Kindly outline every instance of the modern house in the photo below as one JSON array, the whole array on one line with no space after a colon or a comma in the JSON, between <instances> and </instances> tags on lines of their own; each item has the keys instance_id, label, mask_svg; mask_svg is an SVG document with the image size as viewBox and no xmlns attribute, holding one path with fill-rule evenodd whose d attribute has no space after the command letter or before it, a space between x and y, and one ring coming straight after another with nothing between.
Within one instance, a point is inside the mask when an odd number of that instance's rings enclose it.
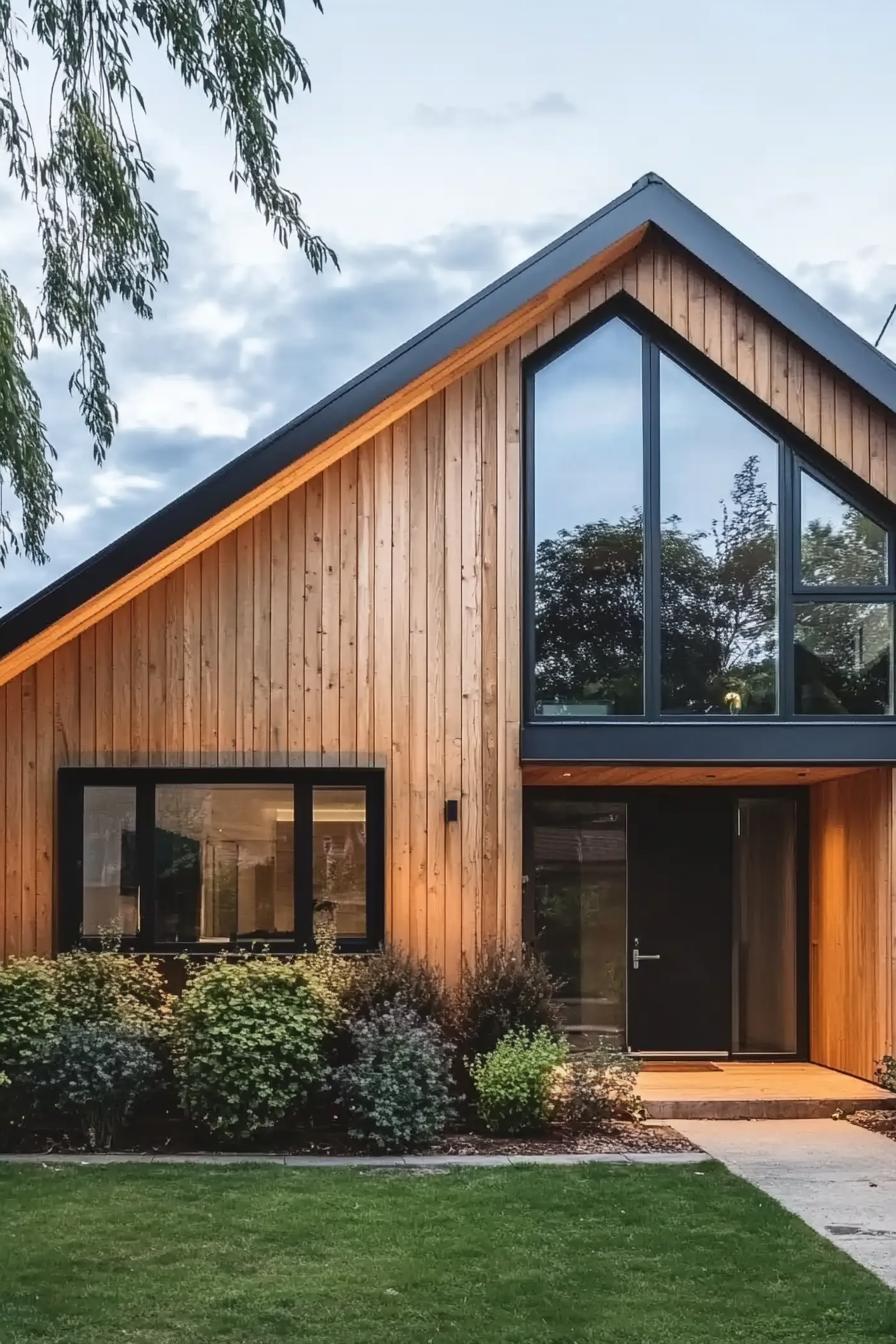
<instances>
[{"instance_id":1,"label":"modern house","mask_svg":"<svg viewBox=\"0 0 896 1344\"><path fill-rule=\"evenodd\" d=\"M397 942L454 976L489 941L536 940L565 982L570 1021L641 1053L806 1059L867 1078L893 1039L894 604L896 600L896 367L657 176L650 177L0 621L0 956L50 952L116 932L127 948L208 954L237 944L302 948L326 918L347 950Z\"/></svg>"}]
</instances>

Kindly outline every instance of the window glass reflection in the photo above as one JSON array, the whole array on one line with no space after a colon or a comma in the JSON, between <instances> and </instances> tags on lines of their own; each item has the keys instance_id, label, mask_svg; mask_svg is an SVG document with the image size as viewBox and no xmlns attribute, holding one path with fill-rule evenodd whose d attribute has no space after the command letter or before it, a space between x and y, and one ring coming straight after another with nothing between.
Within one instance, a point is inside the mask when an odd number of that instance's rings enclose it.
<instances>
[{"instance_id":1,"label":"window glass reflection","mask_svg":"<svg viewBox=\"0 0 896 1344\"><path fill-rule=\"evenodd\" d=\"M535 380L535 676L536 714L543 716L595 717L643 713L643 451L640 335L618 319L609 322L538 371Z\"/></svg>"},{"instance_id":2,"label":"window glass reflection","mask_svg":"<svg viewBox=\"0 0 896 1344\"><path fill-rule=\"evenodd\" d=\"M622 1047L626 1035L626 810L624 804L606 804L591 800L532 798L526 823L531 835L533 867L531 873L535 940L553 974L561 981L560 996L568 1026L591 1029Z\"/></svg>"},{"instance_id":3,"label":"window glass reflection","mask_svg":"<svg viewBox=\"0 0 896 1344\"><path fill-rule=\"evenodd\" d=\"M367 930L366 882L367 878L367 830L366 793L363 788L337 787L316 787L313 791L313 875L315 932L327 930L338 938L365 938Z\"/></svg>"},{"instance_id":4,"label":"window glass reflection","mask_svg":"<svg viewBox=\"0 0 896 1344\"><path fill-rule=\"evenodd\" d=\"M136 936L139 929L139 891L137 871L136 830L136 790L132 787L88 786L84 790L83 833L83 904L82 933L85 937L107 937L111 939Z\"/></svg>"},{"instance_id":5,"label":"window glass reflection","mask_svg":"<svg viewBox=\"0 0 896 1344\"><path fill-rule=\"evenodd\" d=\"M863 715L892 713L892 607L882 603L854 601L850 602L804 602L795 605L795 705L797 713Z\"/></svg>"},{"instance_id":6,"label":"window glass reflection","mask_svg":"<svg viewBox=\"0 0 896 1344\"><path fill-rule=\"evenodd\" d=\"M294 936L294 858L293 789L285 785L158 785L156 792L155 866L156 872L156 939L162 943L227 941L237 937L269 943Z\"/></svg>"},{"instance_id":7,"label":"window glass reflection","mask_svg":"<svg viewBox=\"0 0 896 1344\"><path fill-rule=\"evenodd\" d=\"M777 512L777 442L670 359L660 356L661 653L661 707L665 712L703 714L773 714L776 710Z\"/></svg>"},{"instance_id":8,"label":"window glass reflection","mask_svg":"<svg viewBox=\"0 0 896 1344\"><path fill-rule=\"evenodd\" d=\"M800 556L801 582L808 587L873 587L886 584L888 575L887 535L884 529L854 505L849 503L803 470L800 474L800 507L801 513Z\"/></svg>"}]
</instances>

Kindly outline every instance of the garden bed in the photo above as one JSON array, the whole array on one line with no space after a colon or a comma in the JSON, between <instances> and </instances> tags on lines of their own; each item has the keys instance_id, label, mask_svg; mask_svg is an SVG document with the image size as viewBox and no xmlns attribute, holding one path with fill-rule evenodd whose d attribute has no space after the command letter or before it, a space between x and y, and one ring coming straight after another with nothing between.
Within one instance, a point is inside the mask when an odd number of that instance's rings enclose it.
<instances>
[{"instance_id":1,"label":"garden bed","mask_svg":"<svg viewBox=\"0 0 896 1344\"><path fill-rule=\"evenodd\" d=\"M867 1130L878 1133L896 1142L896 1110L882 1109L871 1109L869 1110L858 1110L845 1117L849 1122Z\"/></svg>"},{"instance_id":2,"label":"garden bed","mask_svg":"<svg viewBox=\"0 0 896 1344\"><path fill-rule=\"evenodd\" d=\"M511 1138L467 1130L449 1133L425 1149L415 1151L428 1155L499 1156L697 1152L701 1151L668 1124L614 1121L580 1128L552 1124L544 1133ZM352 1140L343 1130L312 1129L296 1132L278 1132L253 1142L212 1144L185 1124L161 1124L156 1127L134 1126L116 1142L115 1151L135 1154L260 1153L295 1156L358 1156L370 1154L370 1148ZM68 1154L88 1151L68 1134L46 1130L23 1134L7 1151L24 1154Z\"/></svg>"}]
</instances>

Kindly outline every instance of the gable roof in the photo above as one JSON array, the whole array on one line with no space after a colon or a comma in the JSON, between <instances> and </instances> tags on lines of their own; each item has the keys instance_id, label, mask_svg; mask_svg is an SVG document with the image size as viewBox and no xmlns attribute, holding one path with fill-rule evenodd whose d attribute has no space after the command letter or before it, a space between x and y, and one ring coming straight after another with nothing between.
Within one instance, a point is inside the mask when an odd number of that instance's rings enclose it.
<instances>
[{"instance_id":1,"label":"gable roof","mask_svg":"<svg viewBox=\"0 0 896 1344\"><path fill-rule=\"evenodd\" d=\"M630 237L635 243L652 224L759 307L896 416L896 368L887 358L657 175L649 173L614 200L329 395L0 619L0 660L156 556L341 431L595 257Z\"/></svg>"}]
</instances>

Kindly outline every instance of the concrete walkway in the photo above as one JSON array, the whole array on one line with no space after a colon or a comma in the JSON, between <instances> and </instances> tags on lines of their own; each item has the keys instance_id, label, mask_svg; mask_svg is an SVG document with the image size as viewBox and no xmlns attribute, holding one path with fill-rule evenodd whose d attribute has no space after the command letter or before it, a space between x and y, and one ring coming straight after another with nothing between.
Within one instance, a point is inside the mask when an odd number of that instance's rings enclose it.
<instances>
[{"instance_id":1,"label":"concrete walkway","mask_svg":"<svg viewBox=\"0 0 896 1344\"><path fill-rule=\"evenodd\" d=\"M676 1121L675 1128L736 1174L747 1179L879 1277L892 1288L896 1288L896 1142L843 1121L819 1120L702 1121Z\"/></svg>"}]
</instances>

